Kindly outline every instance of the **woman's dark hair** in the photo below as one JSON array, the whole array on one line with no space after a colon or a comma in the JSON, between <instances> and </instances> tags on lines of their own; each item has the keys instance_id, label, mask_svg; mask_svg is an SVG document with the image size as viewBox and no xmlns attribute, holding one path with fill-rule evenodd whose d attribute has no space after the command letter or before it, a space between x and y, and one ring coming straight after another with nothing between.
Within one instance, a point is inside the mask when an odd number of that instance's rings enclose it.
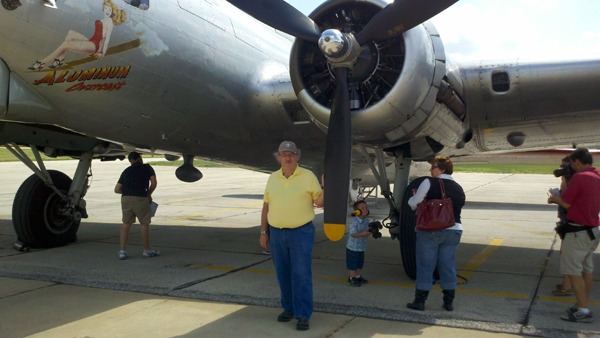
<instances>
[{"instance_id":1,"label":"woman's dark hair","mask_svg":"<svg viewBox=\"0 0 600 338\"><path fill-rule=\"evenodd\" d=\"M441 170L439 171L444 171L445 174L452 175L453 171L453 163L451 159L447 156L436 156L432 162L432 165L436 165Z\"/></svg>"},{"instance_id":2,"label":"woman's dark hair","mask_svg":"<svg viewBox=\"0 0 600 338\"><path fill-rule=\"evenodd\" d=\"M583 164L589 164L589 165L593 164L593 159L591 154L587 148L581 147L573 151L569 156L572 162L576 161L574 160L578 160Z\"/></svg>"}]
</instances>

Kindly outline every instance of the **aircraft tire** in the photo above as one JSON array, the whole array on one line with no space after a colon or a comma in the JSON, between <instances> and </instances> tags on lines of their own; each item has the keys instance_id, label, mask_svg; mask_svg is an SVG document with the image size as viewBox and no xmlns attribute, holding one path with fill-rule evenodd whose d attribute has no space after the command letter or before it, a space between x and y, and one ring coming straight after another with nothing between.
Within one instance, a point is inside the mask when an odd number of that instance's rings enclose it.
<instances>
[{"instance_id":1,"label":"aircraft tire","mask_svg":"<svg viewBox=\"0 0 600 338\"><path fill-rule=\"evenodd\" d=\"M406 275L413 280L416 279L416 234L415 230L416 224L416 212L412 210L408 204L408 199L413 195L412 193L413 189L417 189L420 184L426 177L419 177L411 182L406 189L401 210L400 229L400 234L399 239L402 262Z\"/></svg>"},{"instance_id":2,"label":"aircraft tire","mask_svg":"<svg viewBox=\"0 0 600 338\"><path fill-rule=\"evenodd\" d=\"M429 177L419 177L411 182L405 191L401 213L400 232L399 240L400 242L400 248L404 270L408 277L412 279L416 279L417 268L416 261L416 234L415 230L417 218L416 211L413 211L408 204L409 198L413 195L412 191L417 189L424 179ZM433 278L439 281L439 272L436 266Z\"/></svg>"},{"instance_id":3,"label":"aircraft tire","mask_svg":"<svg viewBox=\"0 0 600 338\"><path fill-rule=\"evenodd\" d=\"M13 225L18 238L28 246L32 248L48 248L66 245L75 239L80 223L69 216L61 215L60 211L64 204L62 200L51 188L47 187L41 178L34 174L23 182L16 194L13 205ZM67 194L72 181L68 176L61 172L49 169L49 173L55 186L61 191Z\"/></svg>"}]
</instances>

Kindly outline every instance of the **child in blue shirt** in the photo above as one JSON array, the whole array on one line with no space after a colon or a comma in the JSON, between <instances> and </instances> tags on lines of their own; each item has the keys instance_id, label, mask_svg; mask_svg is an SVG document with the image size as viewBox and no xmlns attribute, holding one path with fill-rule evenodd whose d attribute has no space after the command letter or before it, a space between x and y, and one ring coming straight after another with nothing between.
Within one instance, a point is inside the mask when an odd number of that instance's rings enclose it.
<instances>
[{"instance_id":1,"label":"child in blue shirt","mask_svg":"<svg viewBox=\"0 0 600 338\"><path fill-rule=\"evenodd\" d=\"M368 230L369 219L365 217L369 214L368 207L366 201L356 201L353 206L356 216L350 225L350 229L346 251L346 263L350 276L347 283L351 286L358 287L369 282L360 275L364 264L364 252L366 249L368 237L372 235Z\"/></svg>"}]
</instances>

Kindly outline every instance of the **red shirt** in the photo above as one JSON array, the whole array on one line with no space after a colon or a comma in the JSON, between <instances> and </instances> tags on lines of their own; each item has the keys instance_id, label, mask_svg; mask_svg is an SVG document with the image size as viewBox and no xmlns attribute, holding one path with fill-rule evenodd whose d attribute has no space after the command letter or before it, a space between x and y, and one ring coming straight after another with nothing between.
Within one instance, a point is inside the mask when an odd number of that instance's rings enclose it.
<instances>
[{"instance_id":1,"label":"red shirt","mask_svg":"<svg viewBox=\"0 0 600 338\"><path fill-rule=\"evenodd\" d=\"M573 175L566 190L562 195L562 200L571 206L567 211L567 219L575 223L592 226L600 226L600 221L599 217L600 209L600 172L593 167L589 167Z\"/></svg>"}]
</instances>

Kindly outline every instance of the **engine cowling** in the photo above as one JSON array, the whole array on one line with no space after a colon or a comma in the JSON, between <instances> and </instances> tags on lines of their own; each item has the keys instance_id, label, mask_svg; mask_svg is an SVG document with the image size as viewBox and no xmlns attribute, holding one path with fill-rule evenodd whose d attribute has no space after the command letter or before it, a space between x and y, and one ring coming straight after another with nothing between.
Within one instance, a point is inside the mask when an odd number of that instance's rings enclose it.
<instances>
[{"instance_id":1,"label":"engine cowling","mask_svg":"<svg viewBox=\"0 0 600 338\"><path fill-rule=\"evenodd\" d=\"M434 26L428 22L412 29L397 37L381 42L372 42L364 46L361 54L349 75L353 134L354 141L368 146L388 148L410 142L413 159L426 158L441 152L445 147L454 148L460 141L465 131L464 122L443 104L435 100L446 71L446 60L442 42ZM321 129L326 130L329 120L335 81L332 69L316 44L296 39L291 51L290 64L291 77L294 90L301 103ZM350 0L326 1L309 16L323 31L333 27L344 33L355 33L361 30L372 17L389 3L379 0L360 1Z\"/></svg>"}]
</instances>

